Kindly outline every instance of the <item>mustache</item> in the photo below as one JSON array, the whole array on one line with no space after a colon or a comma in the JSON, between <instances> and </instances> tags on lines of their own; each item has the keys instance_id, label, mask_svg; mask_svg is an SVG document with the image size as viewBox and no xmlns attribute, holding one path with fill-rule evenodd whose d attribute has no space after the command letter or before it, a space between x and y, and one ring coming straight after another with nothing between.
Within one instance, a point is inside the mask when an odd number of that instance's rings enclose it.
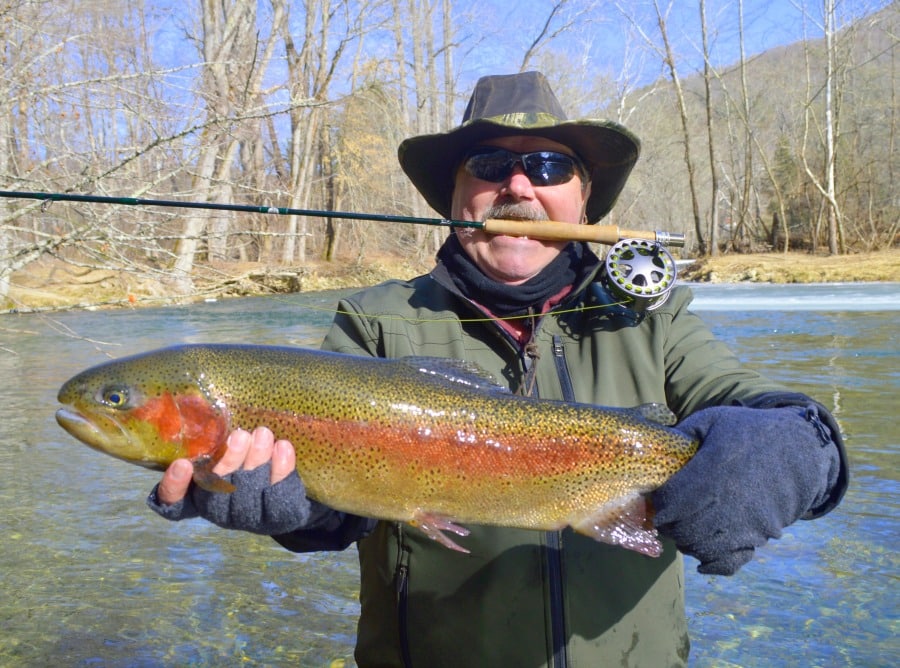
<instances>
[{"instance_id":1,"label":"mustache","mask_svg":"<svg viewBox=\"0 0 900 668\"><path fill-rule=\"evenodd\" d=\"M482 220L494 218L501 219L510 219L528 221L544 221L549 220L549 216L540 204L531 204L523 202L506 202L508 203L496 204L488 208L484 213ZM454 231L458 238L465 238L474 236L476 230L472 228L457 228Z\"/></svg>"},{"instance_id":2,"label":"mustache","mask_svg":"<svg viewBox=\"0 0 900 668\"><path fill-rule=\"evenodd\" d=\"M484 215L485 219L495 218L524 220L535 221L545 221L550 218L543 207L538 204L531 204L524 202L516 202L514 203L507 203L497 204L487 209Z\"/></svg>"}]
</instances>

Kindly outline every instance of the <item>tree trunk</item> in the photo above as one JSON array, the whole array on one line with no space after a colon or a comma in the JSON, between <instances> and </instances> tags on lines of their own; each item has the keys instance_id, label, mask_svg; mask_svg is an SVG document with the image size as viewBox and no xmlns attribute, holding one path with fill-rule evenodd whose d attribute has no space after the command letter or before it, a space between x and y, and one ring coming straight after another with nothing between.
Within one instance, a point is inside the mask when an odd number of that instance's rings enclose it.
<instances>
[{"instance_id":1,"label":"tree trunk","mask_svg":"<svg viewBox=\"0 0 900 668\"><path fill-rule=\"evenodd\" d=\"M712 76L708 40L705 6L705 0L699 0L703 57L704 62L703 73L706 118L711 190L709 233L709 254L715 256L719 251L718 233L719 225L719 194L718 171L715 149L715 142L713 122L711 85Z\"/></svg>"},{"instance_id":2,"label":"tree trunk","mask_svg":"<svg viewBox=\"0 0 900 668\"><path fill-rule=\"evenodd\" d=\"M833 98L835 54L834 42L835 0L825 0L826 79L825 84L825 160L826 164L825 195L827 202L828 236L829 252L833 255L839 253L839 232L840 218L838 205L835 192L835 124Z\"/></svg>"},{"instance_id":3,"label":"tree trunk","mask_svg":"<svg viewBox=\"0 0 900 668\"><path fill-rule=\"evenodd\" d=\"M697 237L700 255L705 255L710 252L703 231L698 199L694 161L692 157L689 122L685 97L677 70L675 58L668 35L666 18L660 8L658 0L654 0L654 7L656 11L657 21L665 52L665 64L669 71L676 97L683 135L684 159L687 172L695 233Z\"/></svg>"}]
</instances>

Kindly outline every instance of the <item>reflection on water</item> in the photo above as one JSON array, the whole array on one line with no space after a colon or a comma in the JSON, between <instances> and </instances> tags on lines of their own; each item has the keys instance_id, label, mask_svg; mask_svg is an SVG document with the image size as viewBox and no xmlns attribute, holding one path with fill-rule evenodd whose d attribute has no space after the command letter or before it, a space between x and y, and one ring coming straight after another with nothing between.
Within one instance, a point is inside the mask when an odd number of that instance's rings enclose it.
<instances>
[{"instance_id":1,"label":"reflection on water","mask_svg":"<svg viewBox=\"0 0 900 668\"><path fill-rule=\"evenodd\" d=\"M105 359L174 343L219 341L316 345L330 321L335 293L200 304L188 308L7 317L0 321L0 500L4 539L0 543L4 591L0 606L0 666L50 664L120 666L200 665L325 666L342 659L350 666L358 605L355 550L338 554L293 555L266 538L218 530L200 521L169 524L149 513L142 500L159 475L100 455L76 443L53 422L56 389L73 373ZM872 310L719 310L729 288L701 289L695 306L744 361L829 405L841 423L851 449L853 484L843 505L825 520L796 524L733 578L699 576L688 558L688 601L695 666L763 666L786 663L821 666L893 666L898 658L896 520L900 495L896 459L900 446L896 421L900 372L896 342L897 312L883 306L898 294L888 285ZM742 299L781 307L765 287L755 293L741 286ZM803 289L792 285L791 300L804 301Z\"/></svg>"}]
</instances>

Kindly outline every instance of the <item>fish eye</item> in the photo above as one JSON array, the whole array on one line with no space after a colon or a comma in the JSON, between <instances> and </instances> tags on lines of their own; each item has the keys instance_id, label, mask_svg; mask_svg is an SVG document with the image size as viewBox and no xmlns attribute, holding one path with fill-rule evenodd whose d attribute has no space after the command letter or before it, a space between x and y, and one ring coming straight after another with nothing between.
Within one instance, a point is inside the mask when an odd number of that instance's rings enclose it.
<instances>
[{"instance_id":1,"label":"fish eye","mask_svg":"<svg viewBox=\"0 0 900 668\"><path fill-rule=\"evenodd\" d=\"M109 386L101 390L99 397L100 401L108 406L115 408L123 408L129 405L129 394L126 388L115 386Z\"/></svg>"}]
</instances>

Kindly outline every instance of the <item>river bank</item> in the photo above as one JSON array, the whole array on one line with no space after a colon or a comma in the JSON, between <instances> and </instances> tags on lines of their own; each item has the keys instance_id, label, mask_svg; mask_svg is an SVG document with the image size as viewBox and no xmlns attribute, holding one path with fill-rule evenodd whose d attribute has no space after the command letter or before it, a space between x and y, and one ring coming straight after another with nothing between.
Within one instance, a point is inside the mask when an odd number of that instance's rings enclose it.
<instances>
[{"instance_id":1,"label":"river bank","mask_svg":"<svg viewBox=\"0 0 900 668\"><path fill-rule=\"evenodd\" d=\"M813 254L803 252L789 253L732 254L700 259L683 268L680 273L681 280L700 282L727 283L754 282L777 283L887 282L900 282L900 248L884 251L837 256Z\"/></svg>"},{"instance_id":2,"label":"river bank","mask_svg":"<svg viewBox=\"0 0 900 668\"><path fill-rule=\"evenodd\" d=\"M197 267L196 294L188 298L177 297L165 272L152 273L106 269L91 269L66 263L54 258L43 259L12 275L8 298L0 301L0 313L54 310L155 306L201 300L284 292L310 292L332 289L364 287L392 278L409 278L427 271L431 265L400 258L382 257L371 261L342 263L311 262L301 267L274 267L251 263L236 263ZM886 251L839 256L815 255L803 253L730 254L701 259L680 267L679 278L685 281L721 283L762 282L770 283L900 282L900 248Z\"/></svg>"}]
</instances>

